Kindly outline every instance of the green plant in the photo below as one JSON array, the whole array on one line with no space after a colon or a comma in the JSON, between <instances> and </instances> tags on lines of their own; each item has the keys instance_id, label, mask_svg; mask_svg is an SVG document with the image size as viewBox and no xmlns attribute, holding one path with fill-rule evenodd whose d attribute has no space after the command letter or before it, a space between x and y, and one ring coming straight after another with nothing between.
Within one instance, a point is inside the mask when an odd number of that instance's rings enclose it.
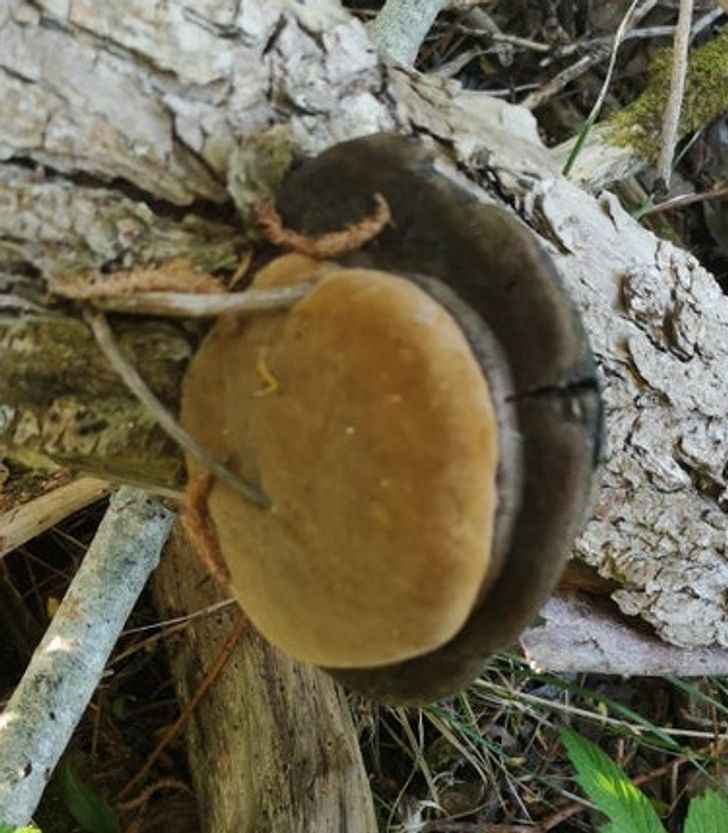
<instances>
[{"instance_id":1,"label":"green plant","mask_svg":"<svg viewBox=\"0 0 728 833\"><path fill-rule=\"evenodd\" d=\"M14 826L5 824L0 821L0 833L41 833L37 827L33 826L14 827Z\"/></svg>"},{"instance_id":2,"label":"green plant","mask_svg":"<svg viewBox=\"0 0 728 833\"><path fill-rule=\"evenodd\" d=\"M561 736L571 762L576 770L578 783L600 811L609 818L609 823L599 828L599 833L667 833L656 811L645 794L632 783L621 768L604 752L590 741L572 730L562 730ZM683 833L724 833L728 828L728 803L715 792L709 791L694 799L690 803Z\"/></svg>"},{"instance_id":3,"label":"green plant","mask_svg":"<svg viewBox=\"0 0 728 833\"><path fill-rule=\"evenodd\" d=\"M61 784L65 803L76 821L83 830L89 833L121 833L121 825L117 815L104 799L81 779L71 765L66 762L61 769Z\"/></svg>"}]
</instances>

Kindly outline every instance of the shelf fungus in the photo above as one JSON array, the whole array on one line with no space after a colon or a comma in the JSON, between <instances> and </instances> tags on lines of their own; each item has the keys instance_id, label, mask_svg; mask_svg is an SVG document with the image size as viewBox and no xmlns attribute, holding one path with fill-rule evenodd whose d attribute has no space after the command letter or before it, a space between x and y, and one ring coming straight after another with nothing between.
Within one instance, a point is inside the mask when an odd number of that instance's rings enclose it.
<instances>
[{"instance_id":1,"label":"shelf fungus","mask_svg":"<svg viewBox=\"0 0 728 833\"><path fill-rule=\"evenodd\" d=\"M419 703L453 694L474 679L489 653L513 643L553 588L587 512L600 439L601 409L593 359L579 318L550 261L529 231L504 211L477 201L438 169L433 155L419 140L381 135L339 144L291 173L276 196L276 208L297 239L319 239L336 230L358 228L356 221L387 204L387 220L368 243L327 260L295 252L274 259L256 275L253 286L262 288L314 281L312 290L288 309L218 319L191 364L183 389L182 423L195 439L265 496L266 506L256 506L223 482L213 482L205 505L233 590L251 621L269 641L294 657L319 665L348 687L382 702ZM199 464L187 460L193 477Z\"/></svg>"}]
</instances>

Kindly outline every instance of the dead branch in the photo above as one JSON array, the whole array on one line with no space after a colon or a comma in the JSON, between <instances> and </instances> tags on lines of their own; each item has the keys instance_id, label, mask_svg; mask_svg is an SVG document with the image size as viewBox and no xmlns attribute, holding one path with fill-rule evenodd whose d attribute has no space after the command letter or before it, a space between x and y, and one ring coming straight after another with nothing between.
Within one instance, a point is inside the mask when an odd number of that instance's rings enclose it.
<instances>
[{"instance_id":1,"label":"dead branch","mask_svg":"<svg viewBox=\"0 0 728 833\"><path fill-rule=\"evenodd\" d=\"M81 566L16 690L0 717L0 821L13 825L27 824L57 763L101 678L104 667L124 624L158 559L172 523L173 515L146 494L124 487L116 493Z\"/></svg>"}]
</instances>

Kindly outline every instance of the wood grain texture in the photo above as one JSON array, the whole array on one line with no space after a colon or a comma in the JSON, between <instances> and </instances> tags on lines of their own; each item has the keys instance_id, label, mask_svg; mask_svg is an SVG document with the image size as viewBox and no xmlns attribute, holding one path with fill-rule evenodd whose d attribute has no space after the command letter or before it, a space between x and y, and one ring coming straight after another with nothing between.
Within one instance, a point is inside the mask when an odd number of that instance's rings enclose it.
<instances>
[{"instance_id":1,"label":"wood grain texture","mask_svg":"<svg viewBox=\"0 0 728 833\"><path fill-rule=\"evenodd\" d=\"M112 488L107 481L89 477L79 477L56 487L50 486L49 490L27 500L9 502L0 513L0 557L30 540L64 519L107 495Z\"/></svg>"},{"instance_id":2,"label":"wood grain texture","mask_svg":"<svg viewBox=\"0 0 728 833\"><path fill-rule=\"evenodd\" d=\"M377 833L372 800L345 695L326 674L310 666L288 659L264 642L250 627L225 669L192 718L188 733L193 772L206 830L242 833L274 833L285 830L294 833ZM156 595L161 607L171 615L213 604L224 597L205 574L179 526L174 531L157 574ZM170 656L182 702L186 702L207 667L211 664L232 625L232 613L227 612L195 623L186 639L170 646Z\"/></svg>"}]
</instances>

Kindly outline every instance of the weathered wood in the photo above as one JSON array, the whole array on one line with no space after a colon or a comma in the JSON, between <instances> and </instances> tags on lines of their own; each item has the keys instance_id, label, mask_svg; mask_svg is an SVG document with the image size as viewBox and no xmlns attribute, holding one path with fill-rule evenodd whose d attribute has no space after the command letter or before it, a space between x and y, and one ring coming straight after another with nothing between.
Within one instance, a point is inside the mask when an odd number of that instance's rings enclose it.
<instances>
[{"instance_id":1,"label":"weathered wood","mask_svg":"<svg viewBox=\"0 0 728 833\"><path fill-rule=\"evenodd\" d=\"M110 484L106 481L88 477L82 477L62 484L34 498L17 503L8 501L10 505L5 509L0 501L0 557L30 540L77 511L82 509L108 494L111 489Z\"/></svg>"},{"instance_id":2,"label":"weathered wood","mask_svg":"<svg viewBox=\"0 0 728 833\"><path fill-rule=\"evenodd\" d=\"M182 464L175 445L166 437L149 414L129 392L103 358L86 323L72 317L31 315L22 317L0 316L0 450L30 468L53 464L69 466L113 480L153 487L175 487L182 482ZM168 405L176 404L182 372L193 350L193 334L162 322L122 321L117 328L119 345L158 396Z\"/></svg>"},{"instance_id":3,"label":"weathered wood","mask_svg":"<svg viewBox=\"0 0 728 833\"><path fill-rule=\"evenodd\" d=\"M207 830L243 833L311 833L377 833L373 804L349 712L343 693L322 671L286 658L261 639L251 628L237 647L219 679L205 697L202 708L193 713L187 734L191 759L201 764L192 768ZM156 595L161 607L171 615L213 604L225 597L201 568L181 528L176 527L157 574ZM188 701L205 669L210 666L232 625L232 612L202 619L190 629L188 638L170 645L170 656L182 702ZM210 777L210 769L217 772L217 777Z\"/></svg>"},{"instance_id":4,"label":"weathered wood","mask_svg":"<svg viewBox=\"0 0 728 833\"><path fill-rule=\"evenodd\" d=\"M655 676L669 674L687 677L724 676L728 672L728 652L724 648L708 647L685 650L660 640L646 629L635 628L628 617L617 615L611 608L588 594L574 593L557 593L548 601L541 614L539 624L531 628L522 636L521 643L526 657L534 669L540 673L551 671L608 674L632 676L638 668L640 676Z\"/></svg>"}]
</instances>

